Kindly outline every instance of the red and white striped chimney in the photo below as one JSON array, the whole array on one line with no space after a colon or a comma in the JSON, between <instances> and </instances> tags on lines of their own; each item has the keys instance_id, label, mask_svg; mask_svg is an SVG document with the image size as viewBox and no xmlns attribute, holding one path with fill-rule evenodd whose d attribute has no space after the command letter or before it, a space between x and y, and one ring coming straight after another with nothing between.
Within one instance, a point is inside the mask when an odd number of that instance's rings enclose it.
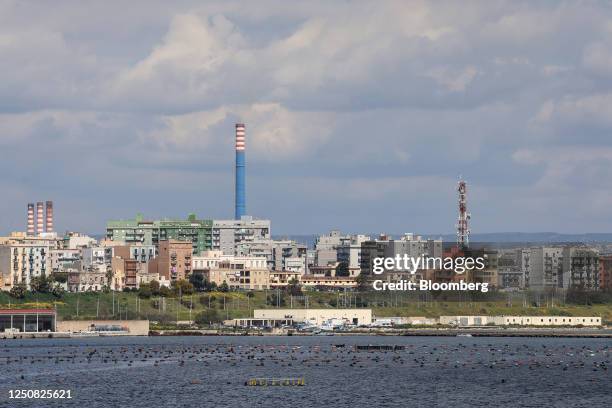
<instances>
[{"instance_id":1,"label":"red and white striped chimney","mask_svg":"<svg viewBox=\"0 0 612 408\"><path fill-rule=\"evenodd\" d=\"M44 231L44 221L43 217L44 217L43 209L44 203L42 202L37 202L36 206L37 208L36 229L37 236L43 233Z\"/></svg>"},{"instance_id":2,"label":"red and white striped chimney","mask_svg":"<svg viewBox=\"0 0 612 408\"><path fill-rule=\"evenodd\" d=\"M32 237L35 233L34 216L34 203L28 203L27 206L27 235Z\"/></svg>"},{"instance_id":3,"label":"red and white striped chimney","mask_svg":"<svg viewBox=\"0 0 612 408\"><path fill-rule=\"evenodd\" d=\"M46 204L46 209L45 222L46 220L45 228L45 232L53 232L53 202L51 201L46 201L45 206Z\"/></svg>"},{"instance_id":4,"label":"red and white striped chimney","mask_svg":"<svg viewBox=\"0 0 612 408\"><path fill-rule=\"evenodd\" d=\"M239 123L235 125L235 147L236 151L244 151L245 149L245 125L241 123Z\"/></svg>"}]
</instances>

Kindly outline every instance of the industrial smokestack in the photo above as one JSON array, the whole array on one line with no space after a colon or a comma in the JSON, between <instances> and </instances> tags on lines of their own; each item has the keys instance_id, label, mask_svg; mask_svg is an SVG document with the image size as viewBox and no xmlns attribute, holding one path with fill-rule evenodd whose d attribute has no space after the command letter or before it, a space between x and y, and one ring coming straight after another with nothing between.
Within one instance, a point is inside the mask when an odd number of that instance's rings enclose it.
<instances>
[{"instance_id":1,"label":"industrial smokestack","mask_svg":"<svg viewBox=\"0 0 612 408\"><path fill-rule=\"evenodd\" d=\"M53 202L51 201L46 201L45 206L46 204L46 217L45 222L46 220L45 228L45 232L53 232Z\"/></svg>"},{"instance_id":2,"label":"industrial smokestack","mask_svg":"<svg viewBox=\"0 0 612 408\"><path fill-rule=\"evenodd\" d=\"M34 214L34 203L28 203L27 206L27 235L32 237L35 233Z\"/></svg>"},{"instance_id":3,"label":"industrial smokestack","mask_svg":"<svg viewBox=\"0 0 612 408\"><path fill-rule=\"evenodd\" d=\"M43 207L44 203L42 202L37 202L36 207L37 205L36 232L38 236L44 232L44 221L43 217L44 217L43 211Z\"/></svg>"},{"instance_id":4,"label":"industrial smokestack","mask_svg":"<svg viewBox=\"0 0 612 408\"><path fill-rule=\"evenodd\" d=\"M236 140L235 145L236 154L235 185L235 219L239 220L242 216L246 215L246 204L245 181L245 125L239 123L235 125L235 136Z\"/></svg>"}]
</instances>

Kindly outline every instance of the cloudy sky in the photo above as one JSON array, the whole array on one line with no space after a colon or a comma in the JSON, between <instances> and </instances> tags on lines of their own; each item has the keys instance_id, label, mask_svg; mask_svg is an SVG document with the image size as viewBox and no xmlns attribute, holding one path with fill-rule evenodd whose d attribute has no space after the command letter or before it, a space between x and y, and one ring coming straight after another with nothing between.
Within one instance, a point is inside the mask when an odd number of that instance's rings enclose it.
<instances>
[{"instance_id":1,"label":"cloudy sky","mask_svg":"<svg viewBox=\"0 0 612 408\"><path fill-rule=\"evenodd\" d=\"M429 2L391 1L218 1L43 2L0 0L0 233L24 229L26 202L54 199L58 229L102 233L107 219L129 218L139 211L150 217L183 217L191 211L209 219L233 217L233 124L239 120L247 124L247 210L255 216L272 219L273 233L312 233L340 227L343 231L452 233L456 217L456 183L461 174L468 182L473 232L525 231L612 232L612 9L606 2L520 1Z\"/></svg>"}]
</instances>

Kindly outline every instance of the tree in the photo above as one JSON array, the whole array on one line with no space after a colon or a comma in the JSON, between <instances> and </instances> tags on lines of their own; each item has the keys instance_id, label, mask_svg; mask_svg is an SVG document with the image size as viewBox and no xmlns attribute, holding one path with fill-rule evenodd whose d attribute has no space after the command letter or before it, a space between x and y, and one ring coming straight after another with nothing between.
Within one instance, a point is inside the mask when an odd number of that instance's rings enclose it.
<instances>
[{"instance_id":1,"label":"tree","mask_svg":"<svg viewBox=\"0 0 612 408\"><path fill-rule=\"evenodd\" d=\"M286 303L284 292L278 292L274 291L268 296L266 300L268 305L277 306L284 306Z\"/></svg>"},{"instance_id":2,"label":"tree","mask_svg":"<svg viewBox=\"0 0 612 408\"><path fill-rule=\"evenodd\" d=\"M65 273L55 273L51 275L51 280L52 280L58 283L66 283L67 281L67 274Z\"/></svg>"},{"instance_id":3,"label":"tree","mask_svg":"<svg viewBox=\"0 0 612 408\"><path fill-rule=\"evenodd\" d=\"M160 286L158 293L158 295L165 297L170 297L173 293L171 289L166 286Z\"/></svg>"},{"instance_id":4,"label":"tree","mask_svg":"<svg viewBox=\"0 0 612 408\"><path fill-rule=\"evenodd\" d=\"M112 287L113 275L113 270L110 268L108 268L105 276L106 276L107 283L109 287Z\"/></svg>"},{"instance_id":5,"label":"tree","mask_svg":"<svg viewBox=\"0 0 612 408\"><path fill-rule=\"evenodd\" d=\"M201 273L192 273L189 278L189 281L193 286L196 291L202 291L206 290L206 281Z\"/></svg>"},{"instance_id":6,"label":"tree","mask_svg":"<svg viewBox=\"0 0 612 408\"><path fill-rule=\"evenodd\" d=\"M32 292L43 293L48 293L52 290L51 281L44 276L39 276L37 277L33 277L31 280L30 284L31 290Z\"/></svg>"},{"instance_id":7,"label":"tree","mask_svg":"<svg viewBox=\"0 0 612 408\"><path fill-rule=\"evenodd\" d=\"M51 292L55 297L60 298L64 295L65 291L63 287L59 284L57 284L52 288Z\"/></svg>"},{"instance_id":8,"label":"tree","mask_svg":"<svg viewBox=\"0 0 612 408\"><path fill-rule=\"evenodd\" d=\"M149 284L141 284L139 288L139 292L138 296L141 298L143 298L147 299L151 297L152 296L151 285Z\"/></svg>"},{"instance_id":9,"label":"tree","mask_svg":"<svg viewBox=\"0 0 612 408\"><path fill-rule=\"evenodd\" d=\"M337 265L336 270L336 276L349 276L349 272L348 265L346 262L341 262Z\"/></svg>"},{"instance_id":10,"label":"tree","mask_svg":"<svg viewBox=\"0 0 612 408\"><path fill-rule=\"evenodd\" d=\"M297 279L294 276L288 283L287 290L290 295L294 296L298 296L302 295L302 292L301 287Z\"/></svg>"},{"instance_id":11,"label":"tree","mask_svg":"<svg viewBox=\"0 0 612 408\"><path fill-rule=\"evenodd\" d=\"M357 287L358 291L367 291L369 288L368 280L366 276L363 274L359 274L356 278Z\"/></svg>"},{"instance_id":12,"label":"tree","mask_svg":"<svg viewBox=\"0 0 612 408\"><path fill-rule=\"evenodd\" d=\"M158 296L160 293L160 283L156 280L152 280L150 283L150 287L152 295L154 296Z\"/></svg>"},{"instance_id":13,"label":"tree","mask_svg":"<svg viewBox=\"0 0 612 408\"><path fill-rule=\"evenodd\" d=\"M223 320L219 313L216 309L206 309L196 315L195 320L196 324L205 325L222 322Z\"/></svg>"},{"instance_id":14,"label":"tree","mask_svg":"<svg viewBox=\"0 0 612 408\"><path fill-rule=\"evenodd\" d=\"M14 298L19 299L23 299L25 296L27 292L27 288L25 284L17 284L13 286L9 292L9 295Z\"/></svg>"},{"instance_id":15,"label":"tree","mask_svg":"<svg viewBox=\"0 0 612 408\"><path fill-rule=\"evenodd\" d=\"M172 288L175 294L189 295L193 293L194 289L194 285L186 280L182 279L181 280L177 280L172 282Z\"/></svg>"},{"instance_id":16,"label":"tree","mask_svg":"<svg viewBox=\"0 0 612 408\"><path fill-rule=\"evenodd\" d=\"M220 285L219 284L218 290L221 292L229 292L229 287L226 281L222 281L224 282Z\"/></svg>"}]
</instances>

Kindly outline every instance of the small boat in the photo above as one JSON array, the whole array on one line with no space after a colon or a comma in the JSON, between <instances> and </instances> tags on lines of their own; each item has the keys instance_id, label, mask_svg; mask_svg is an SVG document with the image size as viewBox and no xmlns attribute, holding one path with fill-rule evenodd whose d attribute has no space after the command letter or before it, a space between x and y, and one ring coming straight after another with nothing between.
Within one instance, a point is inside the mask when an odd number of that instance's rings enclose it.
<instances>
[{"instance_id":1,"label":"small boat","mask_svg":"<svg viewBox=\"0 0 612 408\"><path fill-rule=\"evenodd\" d=\"M456 337L472 337L472 335L468 333L459 333L461 334L457 334Z\"/></svg>"}]
</instances>

